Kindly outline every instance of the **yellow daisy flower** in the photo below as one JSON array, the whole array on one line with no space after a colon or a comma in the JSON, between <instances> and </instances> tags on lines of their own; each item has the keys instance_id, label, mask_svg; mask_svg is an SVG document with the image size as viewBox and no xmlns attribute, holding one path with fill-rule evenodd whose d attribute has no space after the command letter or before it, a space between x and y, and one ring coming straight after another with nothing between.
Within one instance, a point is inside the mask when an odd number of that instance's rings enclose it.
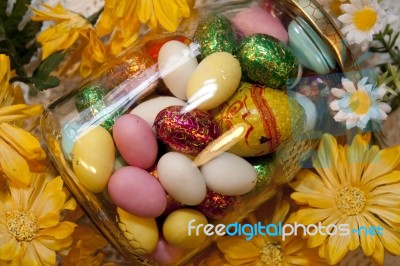
<instances>
[{"instance_id":1,"label":"yellow daisy flower","mask_svg":"<svg viewBox=\"0 0 400 266\"><path fill-rule=\"evenodd\" d=\"M350 250L354 250L361 245L362 250L378 265L383 265L384 249L396 255L400 255L400 172L398 168L400 161L400 146L393 147L381 150L376 146L369 147L370 135L357 135L350 146L344 146L338 145L336 139L329 134L325 134L320 142L318 153L313 156L312 161L316 172L309 170L302 171L291 185L295 192L290 196L303 206L294 216L292 220L306 225L321 223L322 227L331 224L337 226L347 224L349 228L349 235L331 234L317 234L309 237L308 247L319 247L319 252L321 256L326 258L330 264L338 263ZM381 228L383 235L364 232L370 227Z\"/></svg>"},{"instance_id":2,"label":"yellow daisy flower","mask_svg":"<svg viewBox=\"0 0 400 266\"><path fill-rule=\"evenodd\" d=\"M115 0L106 0L104 10L97 24L96 29L99 36L104 36L112 33L111 38L111 52L114 54L120 53L121 49L127 47L137 39L140 28L140 24L146 24L152 29L159 25L170 32L176 31L181 18L186 18L190 16L191 9L194 4L194 0L138 0L134 1L128 0L119 1Z\"/></svg>"},{"instance_id":3,"label":"yellow daisy flower","mask_svg":"<svg viewBox=\"0 0 400 266\"><path fill-rule=\"evenodd\" d=\"M80 72L83 77L86 77L91 74L93 68L96 64L104 61L105 57L105 49L103 44L99 39L93 26L82 16L76 13L65 10L60 3L53 7L49 5L43 4L41 5L47 10L40 10L33 8L32 9L35 15L31 19L35 21L52 21L56 23L38 34L37 40L43 46L42 59L44 59L55 52L70 49L74 44L78 45L75 48L76 53L82 53L81 61Z\"/></svg>"},{"instance_id":4,"label":"yellow daisy flower","mask_svg":"<svg viewBox=\"0 0 400 266\"><path fill-rule=\"evenodd\" d=\"M318 255L318 249L312 249L307 247L307 240L301 238L301 234L294 236L288 236L283 241L281 236L271 236L267 234L264 236L258 234L248 241L245 236L226 236L222 237L217 240L217 246L224 255L227 262L231 265L244 265L267 266L284 266L307 265L319 266L320 265L328 265L325 260L321 259ZM283 226L289 217L290 211L289 203L277 196L271 205L274 211L268 213L264 225L270 224L277 224L282 221ZM254 214L247 217L247 222L251 224L256 224L259 222ZM212 265L212 262L208 261L208 265ZM270 210L272 208L266 208Z\"/></svg>"},{"instance_id":5,"label":"yellow daisy flower","mask_svg":"<svg viewBox=\"0 0 400 266\"><path fill-rule=\"evenodd\" d=\"M97 251L106 246L108 242L104 239L104 237L91 227L86 225L78 225L72 234L73 242L71 249L68 252L63 258L61 264L63 266L84 266L88 265L97 266L101 265L106 266L106 265L110 266L115 264L112 263L101 264L104 258L104 254Z\"/></svg>"},{"instance_id":6,"label":"yellow daisy flower","mask_svg":"<svg viewBox=\"0 0 400 266\"><path fill-rule=\"evenodd\" d=\"M76 225L71 222L60 222L60 212L65 209L74 209L77 203L72 199L66 202L67 195L63 188L63 182L60 177L55 178L48 182L46 174L32 174L33 184L28 188L11 184L7 189L1 188L0 193L0 265L55 265L56 261L56 251L64 249L70 246L72 242L71 235Z\"/></svg>"},{"instance_id":7,"label":"yellow daisy flower","mask_svg":"<svg viewBox=\"0 0 400 266\"><path fill-rule=\"evenodd\" d=\"M15 77L15 72L10 70L10 61L7 55L0 54L0 143L0 172L13 181L25 185L29 185L31 181L31 171L35 170L35 162L44 160L46 155L39 142L32 134L17 126L22 124L23 119L40 115L43 111L43 106L39 105L30 106L23 103L23 99L20 87L15 87L9 83L10 78Z\"/></svg>"}]
</instances>

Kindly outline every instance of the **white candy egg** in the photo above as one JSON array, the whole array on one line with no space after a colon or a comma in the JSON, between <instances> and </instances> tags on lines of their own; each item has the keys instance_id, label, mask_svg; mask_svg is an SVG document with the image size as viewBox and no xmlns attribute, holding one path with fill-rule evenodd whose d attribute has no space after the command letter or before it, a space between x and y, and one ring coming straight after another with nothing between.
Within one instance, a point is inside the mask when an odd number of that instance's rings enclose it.
<instances>
[{"instance_id":1,"label":"white candy egg","mask_svg":"<svg viewBox=\"0 0 400 266\"><path fill-rule=\"evenodd\" d=\"M187 105L184 101L179 99L175 97L165 96L160 96L153 98L141 103L131 110L133 111L129 112L138 116L145 120L152 128L155 119L158 113L165 108L171 106L177 105L182 106ZM154 130L153 128L153 132L155 132Z\"/></svg>"},{"instance_id":2,"label":"white candy egg","mask_svg":"<svg viewBox=\"0 0 400 266\"><path fill-rule=\"evenodd\" d=\"M212 160L201 166L201 172L209 189L219 194L232 196L245 194L253 189L257 182L257 174L252 165L244 159L236 155L225 152Z\"/></svg>"},{"instance_id":3,"label":"white candy egg","mask_svg":"<svg viewBox=\"0 0 400 266\"><path fill-rule=\"evenodd\" d=\"M296 93L295 96L295 100L302 106L305 111L306 117L306 128L307 130L311 130L314 129L315 125L316 125L317 113L316 107L314 103L307 97L299 93Z\"/></svg>"},{"instance_id":4,"label":"white candy egg","mask_svg":"<svg viewBox=\"0 0 400 266\"><path fill-rule=\"evenodd\" d=\"M186 88L188 81L198 64L197 60L195 56L190 50L188 46L178 41L173 40L165 43L161 48L159 52L158 59L158 64L161 75L165 84L173 95L183 100L187 100L186 93Z\"/></svg>"},{"instance_id":5,"label":"white candy egg","mask_svg":"<svg viewBox=\"0 0 400 266\"><path fill-rule=\"evenodd\" d=\"M157 170L160 182L166 191L175 199L187 205L196 205L202 202L206 196L206 185L203 177L200 171L190 158L181 153L175 152L168 152L161 157L157 165Z\"/></svg>"}]
</instances>

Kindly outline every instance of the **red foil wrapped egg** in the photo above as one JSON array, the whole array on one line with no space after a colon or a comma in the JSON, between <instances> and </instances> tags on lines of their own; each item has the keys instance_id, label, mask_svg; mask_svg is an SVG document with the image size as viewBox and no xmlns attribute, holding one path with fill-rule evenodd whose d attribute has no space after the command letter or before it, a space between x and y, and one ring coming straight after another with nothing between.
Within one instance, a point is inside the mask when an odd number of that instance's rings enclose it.
<instances>
[{"instance_id":1,"label":"red foil wrapped egg","mask_svg":"<svg viewBox=\"0 0 400 266\"><path fill-rule=\"evenodd\" d=\"M218 219L224 216L228 212L234 209L240 201L240 197L236 196L229 196L223 195L210 191L209 190L206 197L203 202L196 206L196 209L200 211L207 217L213 219Z\"/></svg>"},{"instance_id":2,"label":"red foil wrapped egg","mask_svg":"<svg viewBox=\"0 0 400 266\"><path fill-rule=\"evenodd\" d=\"M209 143L217 138L221 135L221 130L219 125L210 113L196 109L185 112L182 106L171 106L160 111L155 120L154 125L157 134L161 141L171 147L173 150L187 154L194 155L198 155Z\"/></svg>"}]
</instances>

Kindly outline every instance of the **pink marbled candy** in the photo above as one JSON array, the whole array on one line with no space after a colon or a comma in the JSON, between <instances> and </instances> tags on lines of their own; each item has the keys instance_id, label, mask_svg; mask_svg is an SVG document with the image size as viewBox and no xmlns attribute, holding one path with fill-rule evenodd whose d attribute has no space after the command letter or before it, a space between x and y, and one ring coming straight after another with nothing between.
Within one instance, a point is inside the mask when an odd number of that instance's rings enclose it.
<instances>
[{"instance_id":1,"label":"pink marbled candy","mask_svg":"<svg viewBox=\"0 0 400 266\"><path fill-rule=\"evenodd\" d=\"M278 39L284 43L288 43L288 34L286 30L278 18L275 17L264 9L260 7L254 7L252 8L246 9L238 13L232 20L237 29L246 36L256 33L260 33L267 34L274 37Z\"/></svg>"}]
</instances>

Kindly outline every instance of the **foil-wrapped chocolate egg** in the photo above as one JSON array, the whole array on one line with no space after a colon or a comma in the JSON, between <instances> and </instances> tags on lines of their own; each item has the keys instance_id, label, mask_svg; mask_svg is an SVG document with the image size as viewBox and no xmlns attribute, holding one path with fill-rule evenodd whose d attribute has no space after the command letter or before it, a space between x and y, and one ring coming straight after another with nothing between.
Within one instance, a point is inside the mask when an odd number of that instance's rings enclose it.
<instances>
[{"instance_id":1,"label":"foil-wrapped chocolate egg","mask_svg":"<svg viewBox=\"0 0 400 266\"><path fill-rule=\"evenodd\" d=\"M215 111L215 118L220 125L223 132L227 131L234 125L240 123L244 123L248 125L245 137L237 143L228 151L242 157L253 157L267 154L276 151L280 145L291 137L293 132L303 133L305 122L305 116L303 108L293 99L289 98L283 91L276 90L257 85L253 85L245 82L238 90L238 92L227 101L219 106Z\"/></svg>"},{"instance_id":2,"label":"foil-wrapped chocolate egg","mask_svg":"<svg viewBox=\"0 0 400 266\"><path fill-rule=\"evenodd\" d=\"M228 212L233 210L237 206L240 201L240 196L229 196L223 195L210 191L208 191L206 198L200 204L196 206L196 209L200 211L207 217L213 219L218 219L224 216Z\"/></svg>"},{"instance_id":3,"label":"foil-wrapped chocolate egg","mask_svg":"<svg viewBox=\"0 0 400 266\"><path fill-rule=\"evenodd\" d=\"M260 84L273 88L278 88L286 85L287 81L290 79L296 78L299 70L299 64L295 55L287 46L275 38L265 34L253 34L243 39L238 48L237 56L241 64L243 73L250 79Z\"/></svg>"},{"instance_id":4,"label":"foil-wrapped chocolate egg","mask_svg":"<svg viewBox=\"0 0 400 266\"><path fill-rule=\"evenodd\" d=\"M195 32L194 37L194 41L200 45L201 58L204 58L209 55L215 52L224 52L233 53L236 47L236 35L233 29L233 25L229 19L222 15L216 14L211 14L201 21L200 22Z\"/></svg>"},{"instance_id":5,"label":"foil-wrapped chocolate egg","mask_svg":"<svg viewBox=\"0 0 400 266\"><path fill-rule=\"evenodd\" d=\"M188 111L185 111L182 106L170 106L160 111L156 117L154 125L157 135L161 140L164 143L171 147L173 150L188 154L195 155L199 154L209 143L217 138L221 135L220 127L210 113L196 109Z\"/></svg>"}]
</instances>

